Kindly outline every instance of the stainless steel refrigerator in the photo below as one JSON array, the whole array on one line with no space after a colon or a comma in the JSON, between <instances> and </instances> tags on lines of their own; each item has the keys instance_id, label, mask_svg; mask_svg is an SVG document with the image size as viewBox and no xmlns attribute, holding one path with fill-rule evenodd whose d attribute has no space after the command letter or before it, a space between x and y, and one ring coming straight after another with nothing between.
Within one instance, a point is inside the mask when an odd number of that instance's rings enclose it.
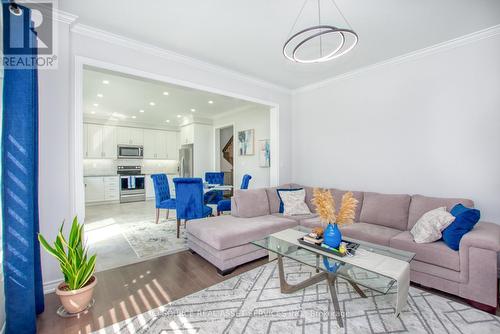
<instances>
[{"instance_id":1,"label":"stainless steel refrigerator","mask_svg":"<svg viewBox=\"0 0 500 334\"><path fill-rule=\"evenodd\" d=\"M182 177L193 177L193 144L189 144L185 145L182 145L180 150L179 151L179 176Z\"/></svg>"}]
</instances>

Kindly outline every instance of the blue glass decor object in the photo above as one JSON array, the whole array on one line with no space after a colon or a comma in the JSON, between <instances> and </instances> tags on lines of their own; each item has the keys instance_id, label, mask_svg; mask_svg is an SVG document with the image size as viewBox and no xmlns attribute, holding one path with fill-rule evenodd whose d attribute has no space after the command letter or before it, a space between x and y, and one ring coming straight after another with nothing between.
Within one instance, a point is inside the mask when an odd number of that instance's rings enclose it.
<instances>
[{"instance_id":1,"label":"blue glass decor object","mask_svg":"<svg viewBox=\"0 0 500 334\"><path fill-rule=\"evenodd\" d=\"M337 249L338 249L341 243L342 239L342 235L340 229L339 229L337 224L328 224L327 228L325 229L323 239L324 237L323 243L324 243L330 247Z\"/></svg>"},{"instance_id":2,"label":"blue glass decor object","mask_svg":"<svg viewBox=\"0 0 500 334\"><path fill-rule=\"evenodd\" d=\"M337 271L340 267L340 263L336 262L335 262L331 265L328 258L329 257L323 256L323 263L328 272L337 272Z\"/></svg>"}]
</instances>

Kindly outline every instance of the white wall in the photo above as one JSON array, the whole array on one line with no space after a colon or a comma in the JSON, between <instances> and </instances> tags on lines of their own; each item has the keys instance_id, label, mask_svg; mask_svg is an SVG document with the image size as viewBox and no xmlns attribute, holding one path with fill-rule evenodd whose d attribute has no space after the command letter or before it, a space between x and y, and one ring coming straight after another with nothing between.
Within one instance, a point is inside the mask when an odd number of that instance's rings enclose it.
<instances>
[{"instance_id":1,"label":"white wall","mask_svg":"<svg viewBox=\"0 0 500 334\"><path fill-rule=\"evenodd\" d=\"M258 144L258 140L270 139L270 113L269 108L263 107L253 107L234 113L229 113L222 117L219 117L214 120L214 128L230 125L234 125L235 140L234 145L234 184L237 188L241 183L242 178L244 174L249 174L253 177L250 183L250 188L255 188L266 187L270 185L270 168L265 168L259 167ZM255 129L255 151L254 155L246 156L239 155L237 138L238 132L246 129ZM271 151L271 164L272 162L272 153Z\"/></svg>"},{"instance_id":2,"label":"white wall","mask_svg":"<svg viewBox=\"0 0 500 334\"><path fill-rule=\"evenodd\" d=\"M427 54L408 58L401 62L383 65L314 87L296 92L293 98L293 180L298 183L391 193L418 193L437 196L460 196L473 199L481 210L483 219L500 223L500 36L496 35L432 51Z\"/></svg>"},{"instance_id":3,"label":"white wall","mask_svg":"<svg viewBox=\"0 0 500 334\"><path fill-rule=\"evenodd\" d=\"M71 116L74 109L73 93L74 85L74 64L76 56L82 56L171 78L178 82L191 82L201 87L211 87L217 92L230 92L234 95L253 97L257 100L268 101L279 105L279 134L280 156L279 183L290 182L291 173L289 168L291 157L289 146L290 140L290 126L291 98L289 92L236 74L189 60L179 56L168 56L154 48L144 49L134 47L118 38L107 41L107 34L91 33L94 37L89 37L85 32L70 32L68 23L60 22L58 32L58 69L39 71L40 129L40 230L49 240L53 240L62 220L70 221L73 215L77 213L71 184L75 178L71 161L74 154L74 142L75 134L73 128L74 121ZM43 279L47 290L53 288L62 277L57 262L46 253L42 252Z\"/></svg>"}]
</instances>

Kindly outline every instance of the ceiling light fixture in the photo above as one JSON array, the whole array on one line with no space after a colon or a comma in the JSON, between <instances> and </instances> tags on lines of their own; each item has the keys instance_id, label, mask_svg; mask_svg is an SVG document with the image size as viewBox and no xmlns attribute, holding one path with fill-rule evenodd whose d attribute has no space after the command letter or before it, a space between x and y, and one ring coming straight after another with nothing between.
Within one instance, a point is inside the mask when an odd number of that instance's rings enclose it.
<instances>
[{"instance_id":1,"label":"ceiling light fixture","mask_svg":"<svg viewBox=\"0 0 500 334\"><path fill-rule=\"evenodd\" d=\"M110 83L109 80L103 80L102 83L108 85Z\"/></svg>"},{"instance_id":2,"label":"ceiling light fixture","mask_svg":"<svg viewBox=\"0 0 500 334\"><path fill-rule=\"evenodd\" d=\"M352 50L356 45L358 41L358 36L342 13L334 0L330 0L349 28L339 28L333 25L326 24L322 23L321 8L321 0L305 0L288 36L290 36L294 30L297 23L301 17L305 7L309 1L317 1L317 10L318 24L300 30L289 37L283 47L283 55L288 59L294 62L303 63L320 63L332 60L341 56ZM318 45L318 51L311 52L311 47L314 47Z\"/></svg>"},{"instance_id":3,"label":"ceiling light fixture","mask_svg":"<svg viewBox=\"0 0 500 334\"><path fill-rule=\"evenodd\" d=\"M98 107L100 105L98 103L94 103L93 105L94 107Z\"/></svg>"},{"instance_id":4,"label":"ceiling light fixture","mask_svg":"<svg viewBox=\"0 0 500 334\"><path fill-rule=\"evenodd\" d=\"M142 110L139 110L140 113L144 113L145 111L141 109Z\"/></svg>"},{"instance_id":5,"label":"ceiling light fixture","mask_svg":"<svg viewBox=\"0 0 500 334\"><path fill-rule=\"evenodd\" d=\"M165 91L164 90L163 95L168 96L169 94L169 92Z\"/></svg>"},{"instance_id":6,"label":"ceiling light fixture","mask_svg":"<svg viewBox=\"0 0 500 334\"><path fill-rule=\"evenodd\" d=\"M189 110L192 112L196 112L196 109L192 108Z\"/></svg>"},{"instance_id":7,"label":"ceiling light fixture","mask_svg":"<svg viewBox=\"0 0 500 334\"><path fill-rule=\"evenodd\" d=\"M170 120L167 120L164 122L169 123L170 123Z\"/></svg>"},{"instance_id":8,"label":"ceiling light fixture","mask_svg":"<svg viewBox=\"0 0 500 334\"><path fill-rule=\"evenodd\" d=\"M135 119L136 119L136 116L134 115L130 118Z\"/></svg>"},{"instance_id":9,"label":"ceiling light fixture","mask_svg":"<svg viewBox=\"0 0 500 334\"><path fill-rule=\"evenodd\" d=\"M149 105L151 106L155 106L155 102L150 102Z\"/></svg>"},{"instance_id":10,"label":"ceiling light fixture","mask_svg":"<svg viewBox=\"0 0 500 334\"><path fill-rule=\"evenodd\" d=\"M183 116L181 115L177 115L177 118L181 118Z\"/></svg>"},{"instance_id":11,"label":"ceiling light fixture","mask_svg":"<svg viewBox=\"0 0 500 334\"><path fill-rule=\"evenodd\" d=\"M103 94L99 93L97 95L98 98L103 98Z\"/></svg>"},{"instance_id":12,"label":"ceiling light fixture","mask_svg":"<svg viewBox=\"0 0 500 334\"><path fill-rule=\"evenodd\" d=\"M91 114L95 114L95 111L91 111Z\"/></svg>"},{"instance_id":13,"label":"ceiling light fixture","mask_svg":"<svg viewBox=\"0 0 500 334\"><path fill-rule=\"evenodd\" d=\"M208 101L209 104L213 104L215 102L211 100Z\"/></svg>"}]
</instances>

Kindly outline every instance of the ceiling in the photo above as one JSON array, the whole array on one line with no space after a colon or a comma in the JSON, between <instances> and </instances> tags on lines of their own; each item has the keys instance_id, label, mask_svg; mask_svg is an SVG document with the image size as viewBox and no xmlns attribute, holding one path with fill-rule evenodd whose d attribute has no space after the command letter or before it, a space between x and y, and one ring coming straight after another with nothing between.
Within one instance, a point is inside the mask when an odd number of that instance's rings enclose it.
<instances>
[{"instance_id":1,"label":"ceiling","mask_svg":"<svg viewBox=\"0 0 500 334\"><path fill-rule=\"evenodd\" d=\"M85 118L117 123L132 123L160 127L177 126L189 119L212 119L222 114L236 110L243 110L250 107L264 107L255 103L185 87L136 77L115 72L89 67L85 67L83 74L83 109Z\"/></svg>"},{"instance_id":2,"label":"ceiling","mask_svg":"<svg viewBox=\"0 0 500 334\"><path fill-rule=\"evenodd\" d=\"M280 51L305 0L213 0L209 1L189 0L178 1L170 0L151 0L147 2L131 0L112 1L92 0L59 0L60 9L78 15L78 22L125 36L250 75L290 88L297 88L366 66L500 24L500 1L496 0L337 0L338 5L354 30L358 33L360 40L355 49L341 58L322 64L298 64L287 61ZM345 25L329 0L321 0L323 11L323 22L341 26ZM314 0L307 0L312 2L307 5L297 27L316 23L317 17Z\"/></svg>"}]
</instances>

